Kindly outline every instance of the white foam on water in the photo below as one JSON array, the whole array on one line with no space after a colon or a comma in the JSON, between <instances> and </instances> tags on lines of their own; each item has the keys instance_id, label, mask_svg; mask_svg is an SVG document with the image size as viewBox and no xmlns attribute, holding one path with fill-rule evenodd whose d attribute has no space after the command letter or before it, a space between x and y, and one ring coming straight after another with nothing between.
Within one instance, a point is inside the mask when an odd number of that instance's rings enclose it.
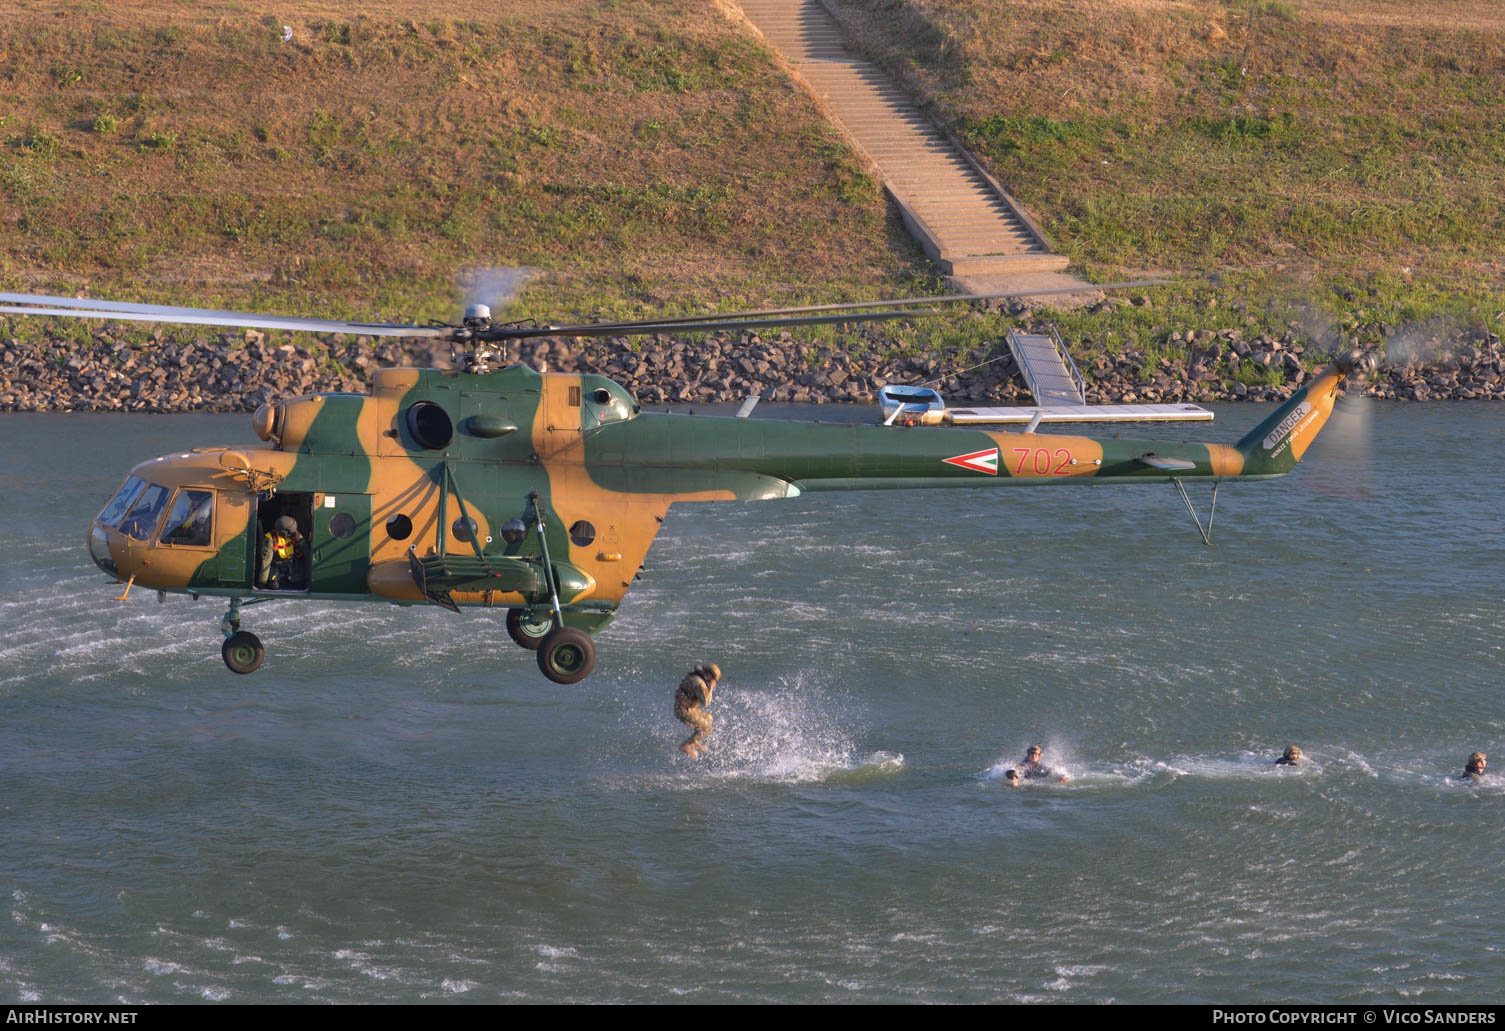
<instances>
[{"instance_id":1,"label":"white foam on water","mask_svg":"<svg viewBox=\"0 0 1505 1031\"><path fill-rule=\"evenodd\" d=\"M453 994L463 994L472 990L477 986L475 982L445 978L440 985L442 991Z\"/></svg>"},{"instance_id":2,"label":"white foam on water","mask_svg":"<svg viewBox=\"0 0 1505 1031\"><path fill-rule=\"evenodd\" d=\"M200 995L204 998L211 1001L223 1001L231 997L230 990L222 987L214 986L206 986L200 990Z\"/></svg>"},{"instance_id":3,"label":"white foam on water","mask_svg":"<svg viewBox=\"0 0 1505 1031\"><path fill-rule=\"evenodd\" d=\"M823 691L812 672L800 672L764 690L739 684L734 692L717 696L713 711L716 721L709 754L695 765L716 778L784 783L811 783L850 775L871 764L879 775L899 769L904 761L898 753L872 753L860 759L853 738L852 713Z\"/></svg>"},{"instance_id":4,"label":"white foam on water","mask_svg":"<svg viewBox=\"0 0 1505 1031\"><path fill-rule=\"evenodd\" d=\"M577 957L578 953L574 948L562 947L557 947L546 945L541 945L535 946L534 949L538 954L547 958L552 958Z\"/></svg>"},{"instance_id":5,"label":"white foam on water","mask_svg":"<svg viewBox=\"0 0 1505 1031\"><path fill-rule=\"evenodd\" d=\"M157 976L169 974L188 973L188 968L173 962L149 957L143 962L143 967L147 972Z\"/></svg>"}]
</instances>

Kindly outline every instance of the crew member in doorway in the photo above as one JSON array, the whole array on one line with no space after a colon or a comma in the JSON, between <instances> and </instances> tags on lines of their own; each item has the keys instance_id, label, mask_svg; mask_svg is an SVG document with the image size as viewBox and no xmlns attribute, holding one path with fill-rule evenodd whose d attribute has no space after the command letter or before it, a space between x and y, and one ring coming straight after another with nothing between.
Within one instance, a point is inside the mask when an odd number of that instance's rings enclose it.
<instances>
[{"instance_id":1,"label":"crew member in doorway","mask_svg":"<svg viewBox=\"0 0 1505 1031\"><path fill-rule=\"evenodd\" d=\"M1281 766L1290 766L1302 764L1303 759L1303 754L1300 746L1288 745L1285 749L1283 755L1274 761L1274 765Z\"/></svg>"},{"instance_id":2,"label":"crew member in doorway","mask_svg":"<svg viewBox=\"0 0 1505 1031\"><path fill-rule=\"evenodd\" d=\"M680 746L680 750L692 758L701 758L708 750L704 743L711 733L713 720L708 708L721 674L719 667L714 662L698 665L681 681L675 693L674 714L678 720L692 728L693 732Z\"/></svg>"},{"instance_id":3,"label":"crew member in doorway","mask_svg":"<svg viewBox=\"0 0 1505 1031\"><path fill-rule=\"evenodd\" d=\"M307 587L306 542L293 517L284 514L276 520L272 530L265 534L260 545L257 580L258 585L267 590L301 590Z\"/></svg>"},{"instance_id":4,"label":"crew member in doorway","mask_svg":"<svg viewBox=\"0 0 1505 1031\"><path fill-rule=\"evenodd\" d=\"M1059 783L1069 782L1069 776L1063 773L1059 774L1042 763L1043 751L1039 745L1031 745L1027 750L1025 757L1004 775L1011 785L1017 787L1023 780L1043 780L1055 777Z\"/></svg>"},{"instance_id":5,"label":"crew member in doorway","mask_svg":"<svg viewBox=\"0 0 1505 1031\"><path fill-rule=\"evenodd\" d=\"M1481 781L1486 774L1487 756L1481 752L1474 752L1469 757L1464 770L1458 779L1470 781Z\"/></svg>"}]
</instances>

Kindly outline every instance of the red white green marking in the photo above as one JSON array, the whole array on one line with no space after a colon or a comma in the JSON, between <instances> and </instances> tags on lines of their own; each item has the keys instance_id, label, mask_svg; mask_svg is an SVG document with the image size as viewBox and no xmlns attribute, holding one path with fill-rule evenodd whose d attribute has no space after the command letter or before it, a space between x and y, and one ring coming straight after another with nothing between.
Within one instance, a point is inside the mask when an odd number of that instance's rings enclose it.
<instances>
[{"instance_id":1,"label":"red white green marking","mask_svg":"<svg viewBox=\"0 0 1505 1031\"><path fill-rule=\"evenodd\" d=\"M999 453L997 447L943 459L944 463L996 476L998 472Z\"/></svg>"}]
</instances>

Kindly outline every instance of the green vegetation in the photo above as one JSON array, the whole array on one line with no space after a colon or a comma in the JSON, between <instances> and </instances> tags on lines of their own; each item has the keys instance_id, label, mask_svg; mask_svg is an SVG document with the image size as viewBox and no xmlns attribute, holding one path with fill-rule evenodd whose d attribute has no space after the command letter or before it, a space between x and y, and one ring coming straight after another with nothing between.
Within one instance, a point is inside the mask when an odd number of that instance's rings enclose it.
<instances>
[{"instance_id":1,"label":"green vegetation","mask_svg":"<svg viewBox=\"0 0 1505 1031\"><path fill-rule=\"evenodd\" d=\"M180 6L166 23L156 0L80 7L39 0L0 26L0 281L6 288L372 319L453 319L462 296L456 280L477 266L541 268L515 313L557 321L938 292L943 288L887 206L868 170L752 35L705 0L415 0L377 0L355 18L324 1L299 0L265 17L225 0ZM1402 323L1490 325L1505 307L1497 242L1505 236L1505 27L1486 0L1399 4L1385 0L1194 0L1146 7L1107 0L838 0L867 47L977 150L1088 277L1101 281L1151 272L1179 277L1180 286L1148 291L1150 302L1055 314L1074 348L1136 349L1153 360L1180 354L1173 330L1239 328L1250 336L1297 326L1314 339L1377 338ZM860 330L802 329L803 340L969 354L996 342L1005 320L967 312L951 322Z\"/></svg>"},{"instance_id":2,"label":"green vegetation","mask_svg":"<svg viewBox=\"0 0 1505 1031\"><path fill-rule=\"evenodd\" d=\"M1201 281L1218 272L1242 291L1254 329L1281 329L1294 312L1324 308L1351 328L1442 316L1478 325L1505 307L1498 250L1505 233L1505 24L1490 3L1394 4L1379 0L1194 0L1173 5L1127 5L1107 0L905 0L840 0L868 51L930 103L1040 219L1056 245L1097 278L1116 279L1153 269ZM1220 315L1206 307L1182 313L1195 326ZM1129 313L1119 312L1120 334L1141 331ZM1213 295L1187 288L1176 305Z\"/></svg>"}]
</instances>

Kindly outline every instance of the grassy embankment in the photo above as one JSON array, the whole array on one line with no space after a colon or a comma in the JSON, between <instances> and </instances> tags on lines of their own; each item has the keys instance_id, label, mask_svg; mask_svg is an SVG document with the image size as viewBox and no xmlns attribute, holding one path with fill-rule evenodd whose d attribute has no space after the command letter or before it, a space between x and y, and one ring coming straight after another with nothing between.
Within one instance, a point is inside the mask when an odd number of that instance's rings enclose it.
<instances>
[{"instance_id":1,"label":"grassy embankment","mask_svg":"<svg viewBox=\"0 0 1505 1031\"><path fill-rule=\"evenodd\" d=\"M525 313L550 320L740 307L930 291L937 285L854 155L751 35L703 0L586 0L373 4L355 21L306 0L264 17L232 4L173 5L154 0L124 0L108 4L31 3L0 24L0 288L375 320L455 320L461 300L456 274L483 266L531 266L545 271L524 297Z\"/></svg>"},{"instance_id":2,"label":"grassy embankment","mask_svg":"<svg viewBox=\"0 0 1505 1031\"><path fill-rule=\"evenodd\" d=\"M758 43L705 0L375 2L353 21L336 4L299 0L270 18L229 3L182 5L153 0L83 5L37 0L0 22L0 285L18 289L370 319L453 319L460 301L455 274L473 266L531 265L547 272L525 295L524 313L551 320L931 292L937 285L858 162ZM1099 280L1151 270L1219 277L1225 285L1154 291L1155 305L1061 318L1072 341L1174 354L1170 331L1241 325L1252 334L1300 321L1316 337L1327 327L1374 340L1394 325L1440 319L1482 326L1504 307L1498 262L1505 192L1505 27L1478 3L1423 5L1398 0L1134 3L1118 0L842 0L850 16L867 20L866 41L993 165L1085 272ZM973 318L894 333L949 348L997 338L997 320Z\"/></svg>"},{"instance_id":3,"label":"grassy embankment","mask_svg":"<svg viewBox=\"0 0 1505 1031\"><path fill-rule=\"evenodd\" d=\"M1384 0L838 0L871 54L903 78L1039 217L1059 248L1098 282L1153 269L1225 286L1171 291L1157 307L1067 318L1067 330L1109 344L1164 347L1166 330L1235 326L1274 331L1298 320L1314 336L1326 330L1373 341L1406 324L1500 329L1498 314L1505 305L1505 23L1495 2Z\"/></svg>"}]
</instances>

